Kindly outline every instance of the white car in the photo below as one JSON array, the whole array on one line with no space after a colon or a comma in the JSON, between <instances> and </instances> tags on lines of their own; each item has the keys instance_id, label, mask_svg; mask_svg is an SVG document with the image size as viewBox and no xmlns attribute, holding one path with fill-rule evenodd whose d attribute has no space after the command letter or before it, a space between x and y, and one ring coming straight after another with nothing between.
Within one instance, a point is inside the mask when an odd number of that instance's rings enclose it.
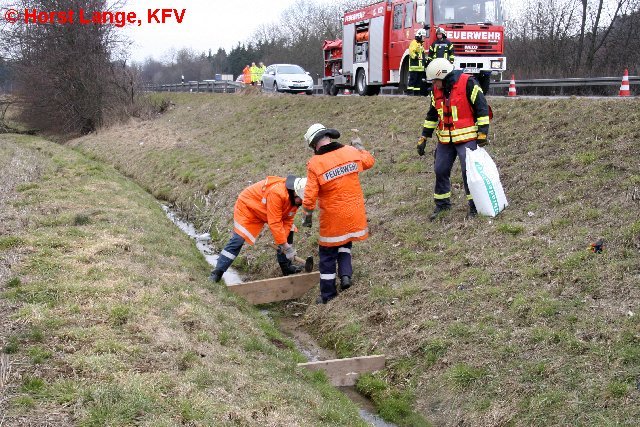
<instances>
[{"instance_id":1,"label":"white car","mask_svg":"<svg viewBox=\"0 0 640 427\"><path fill-rule=\"evenodd\" d=\"M292 64L274 64L267 67L262 77L262 87L265 91L297 93L304 92L308 95L313 95L313 78L302 67Z\"/></svg>"}]
</instances>

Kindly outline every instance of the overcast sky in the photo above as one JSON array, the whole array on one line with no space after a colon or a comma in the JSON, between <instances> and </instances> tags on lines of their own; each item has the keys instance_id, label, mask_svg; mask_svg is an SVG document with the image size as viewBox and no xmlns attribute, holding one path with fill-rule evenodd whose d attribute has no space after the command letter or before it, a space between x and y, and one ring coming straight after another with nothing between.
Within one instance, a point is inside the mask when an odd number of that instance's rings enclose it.
<instances>
[{"instance_id":1,"label":"overcast sky","mask_svg":"<svg viewBox=\"0 0 640 427\"><path fill-rule=\"evenodd\" d=\"M134 43L131 49L131 59L140 63L149 56L159 60L165 59L171 48L178 49L188 46L197 52L207 52L210 48L215 53L220 46L228 51L239 42L245 43L251 34L261 25L279 21L282 12L297 1L295 0L244 0L240 1L228 0L129 0L124 10L136 12L137 16L143 20L141 26L129 26L125 31ZM182 10L186 9L183 22L179 24L175 23L175 17L170 23L158 24L146 24L148 8L154 10L163 8ZM324 3L331 0L306 0ZM502 0L506 4L505 9L513 0Z\"/></svg>"},{"instance_id":2,"label":"overcast sky","mask_svg":"<svg viewBox=\"0 0 640 427\"><path fill-rule=\"evenodd\" d=\"M129 26L125 31L134 43L131 52L132 60L141 61L150 56L161 60L171 48L179 49L188 46L198 52L206 52L211 48L214 52L221 47L228 51L239 42L245 42L260 25L279 21L281 13L288 7L294 4L296 0L245 0L241 1L227 0L128 0L125 11L135 11L138 16L143 18L142 26ZM156 24L147 24L147 9L159 9L187 9L182 24L175 23L175 17L172 23Z\"/></svg>"}]
</instances>

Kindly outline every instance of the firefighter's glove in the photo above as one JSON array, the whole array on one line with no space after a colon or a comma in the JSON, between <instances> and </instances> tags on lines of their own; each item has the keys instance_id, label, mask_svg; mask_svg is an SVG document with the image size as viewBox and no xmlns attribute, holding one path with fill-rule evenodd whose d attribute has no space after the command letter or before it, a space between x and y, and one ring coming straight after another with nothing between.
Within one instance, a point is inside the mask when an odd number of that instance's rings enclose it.
<instances>
[{"instance_id":1,"label":"firefighter's glove","mask_svg":"<svg viewBox=\"0 0 640 427\"><path fill-rule=\"evenodd\" d=\"M485 133L479 132L478 135L477 140L477 144L479 147L483 147L487 145L489 142Z\"/></svg>"},{"instance_id":2,"label":"firefighter's glove","mask_svg":"<svg viewBox=\"0 0 640 427\"><path fill-rule=\"evenodd\" d=\"M351 145L355 148L360 151L362 151L365 149L360 138L356 136L351 139Z\"/></svg>"},{"instance_id":3,"label":"firefighter's glove","mask_svg":"<svg viewBox=\"0 0 640 427\"><path fill-rule=\"evenodd\" d=\"M310 213L308 213L304 215L302 226L305 227L311 228L312 226L312 214Z\"/></svg>"},{"instance_id":4,"label":"firefighter's glove","mask_svg":"<svg viewBox=\"0 0 640 427\"><path fill-rule=\"evenodd\" d=\"M287 259L289 260L293 260L296 254L296 251L292 244L285 243L280 245L279 246L279 252L284 254Z\"/></svg>"},{"instance_id":5,"label":"firefighter's glove","mask_svg":"<svg viewBox=\"0 0 640 427\"><path fill-rule=\"evenodd\" d=\"M427 140L427 138L423 136L421 136L418 141L417 144L417 149L418 153L420 156L424 156L425 155L425 151Z\"/></svg>"}]
</instances>

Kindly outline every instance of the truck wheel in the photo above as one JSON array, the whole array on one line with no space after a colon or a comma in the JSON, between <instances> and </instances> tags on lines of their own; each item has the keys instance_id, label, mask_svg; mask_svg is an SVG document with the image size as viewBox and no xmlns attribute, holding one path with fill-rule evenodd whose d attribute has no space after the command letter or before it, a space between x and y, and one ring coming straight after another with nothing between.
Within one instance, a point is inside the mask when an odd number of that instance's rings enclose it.
<instances>
[{"instance_id":1,"label":"truck wheel","mask_svg":"<svg viewBox=\"0 0 640 427\"><path fill-rule=\"evenodd\" d=\"M328 93L331 96L337 96L337 95L339 91L338 87L333 83L330 83Z\"/></svg>"},{"instance_id":2,"label":"truck wheel","mask_svg":"<svg viewBox=\"0 0 640 427\"><path fill-rule=\"evenodd\" d=\"M356 76L356 90L359 96L364 96L368 95L367 91L368 87L366 83L366 78L364 70L360 69L359 69Z\"/></svg>"}]
</instances>

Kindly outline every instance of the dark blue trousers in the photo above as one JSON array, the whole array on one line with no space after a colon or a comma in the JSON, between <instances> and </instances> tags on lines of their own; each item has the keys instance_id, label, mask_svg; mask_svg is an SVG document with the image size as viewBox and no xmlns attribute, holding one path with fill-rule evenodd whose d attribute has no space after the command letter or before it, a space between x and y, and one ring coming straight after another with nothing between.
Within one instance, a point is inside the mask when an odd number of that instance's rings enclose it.
<instances>
[{"instance_id":1,"label":"dark blue trousers","mask_svg":"<svg viewBox=\"0 0 640 427\"><path fill-rule=\"evenodd\" d=\"M215 269L224 272L227 270L240 252L244 242L244 238L235 232L232 232L231 238L219 255ZM286 256L282 253L277 252L277 257L278 263L288 262ZM293 232L291 232L288 241L291 245L293 242Z\"/></svg>"},{"instance_id":2,"label":"dark blue trousers","mask_svg":"<svg viewBox=\"0 0 640 427\"><path fill-rule=\"evenodd\" d=\"M353 272L352 267L352 258L351 254L352 242L349 242L341 246L330 247L324 246L319 246L319 253L320 291L323 303L337 296L336 279L336 265L337 263L338 275L341 277L345 275L351 277Z\"/></svg>"},{"instance_id":3,"label":"dark blue trousers","mask_svg":"<svg viewBox=\"0 0 640 427\"><path fill-rule=\"evenodd\" d=\"M436 146L434 164L434 170L436 178L434 193L434 197L436 205L441 206L450 206L451 189L450 176L453 165L457 156L460 160L463 182L467 200L472 200L467 183L466 168L466 147L474 151L477 147L477 142L474 140L465 143L455 144L442 144L438 142Z\"/></svg>"}]
</instances>

